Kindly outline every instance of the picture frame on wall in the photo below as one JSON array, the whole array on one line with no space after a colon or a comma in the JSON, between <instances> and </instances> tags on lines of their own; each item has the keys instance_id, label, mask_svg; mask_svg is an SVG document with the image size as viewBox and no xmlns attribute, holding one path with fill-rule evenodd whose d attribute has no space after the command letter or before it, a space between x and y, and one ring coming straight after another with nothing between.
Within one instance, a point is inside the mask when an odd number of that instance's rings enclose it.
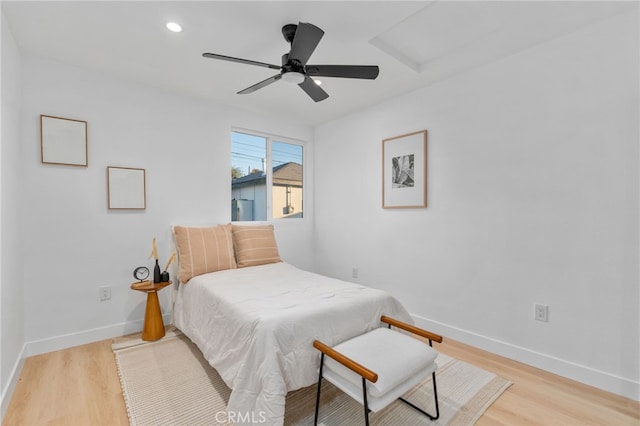
<instances>
[{"instance_id":1,"label":"picture frame on wall","mask_svg":"<svg viewBox=\"0 0 640 426\"><path fill-rule=\"evenodd\" d=\"M142 210L146 209L146 170L138 168L121 167L107 166L107 182L108 208L114 210L122 209L129 210Z\"/></svg>"},{"instance_id":2,"label":"picture frame on wall","mask_svg":"<svg viewBox=\"0 0 640 426\"><path fill-rule=\"evenodd\" d=\"M87 138L87 121L44 115L40 115L41 139L41 162L44 164L55 164L86 167L88 166Z\"/></svg>"},{"instance_id":3,"label":"picture frame on wall","mask_svg":"<svg viewBox=\"0 0 640 426\"><path fill-rule=\"evenodd\" d=\"M382 208L427 208L427 130L422 130L382 140Z\"/></svg>"}]
</instances>

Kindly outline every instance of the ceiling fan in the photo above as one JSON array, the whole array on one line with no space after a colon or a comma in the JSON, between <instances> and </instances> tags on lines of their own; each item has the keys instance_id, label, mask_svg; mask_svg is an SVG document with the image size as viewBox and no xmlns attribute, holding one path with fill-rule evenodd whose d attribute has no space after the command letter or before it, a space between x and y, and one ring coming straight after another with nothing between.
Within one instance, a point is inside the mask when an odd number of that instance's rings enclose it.
<instances>
[{"instance_id":1,"label":"ceiling fan","mask_svg":"<svg viewBox=\"0 0 640 426\"><path fill-rule=\"evenodd\" d=\"M288 24L282 27L283 36L291 45L290 51L282 56L282 66L211 53L203 53L203 57L228 61L264 67L281 71L279 73L236 93L247 94L267 86L281 79L285 81L297 84L316 102L322 101L330 96L310 77L332 77L366 79L376 79L379 73L379 66L357 65L307 65L308 60L316 48L324 33L321 29L309 23L298 22L298 25Z\"/></svg>"}]
</instances>

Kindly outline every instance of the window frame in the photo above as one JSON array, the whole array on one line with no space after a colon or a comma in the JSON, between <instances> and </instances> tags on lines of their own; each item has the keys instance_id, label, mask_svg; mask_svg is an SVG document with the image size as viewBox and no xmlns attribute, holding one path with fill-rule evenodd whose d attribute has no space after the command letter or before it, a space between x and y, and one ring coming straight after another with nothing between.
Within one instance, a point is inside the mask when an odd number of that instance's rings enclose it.
<instances>
[{"instance_id":1,"label":"window frame","mask_svg":"<svg viewBox=\"0 0 640 426\"><path fill-rule=\"evenodd\" d=\"M229 221L232 223L243 224L247 224L259 222L266 223L276 223L298 221L304 221L307 215L304 212L304 206L308 196L307 186L307 159L308 155L307 150L307 142L303 140L282 136L260 131L237 127L232 127L230 136L231 154L230 152L231 167L233 167L232 154L233 156L233 133L240 133L266 139L266 146L265 171L266 177L265 184L267 189L266 204L266 220L240 221ZM272 143L277 142L295 145L302 147L302 203L303 207L302 212L302 217L278 218L273 218L273 184ZM232 177L229 186L233 194L232 184L233 179ZM228 200L231 202L232 198Z\"/></svg>"}]
</instances>

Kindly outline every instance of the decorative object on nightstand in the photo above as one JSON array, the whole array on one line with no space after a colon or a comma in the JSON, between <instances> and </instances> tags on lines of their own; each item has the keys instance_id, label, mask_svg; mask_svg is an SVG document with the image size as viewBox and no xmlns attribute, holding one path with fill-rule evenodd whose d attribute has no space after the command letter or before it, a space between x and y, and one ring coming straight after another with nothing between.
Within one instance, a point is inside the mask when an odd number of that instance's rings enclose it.
<instances>
[{"instance_id":1,"label":"decorative object on nightstand","mask_svg":"<svg viewBox=\"0 0 640 426\"><path fill-rule=\"evenodd\" d=\"M161 282L167 282L170 280L170 276L168 270L169 267L175 258L176 255L174 251L169 259L165 267L163 272L161 273L160 278Z\"/></svg>"},{"instance_id":2,"label":"decorative object on nightstand","mask_svg":"<svg viewBox=\"0 0 640 426\"><path fill-rule=\"evenodd\" d=\"M158 255L156 242L156 238L153 239L152 247L152 251L150 257L154 258L155 260L154 273L154 277L153 282L156 283L160 283L161 281L161 273L159 265L159 259Z\"/></svg>"},{"instance_id":3,"label":"decorative object on nightstand","mask_svg":"<svg viewBox=\"0 0 640 426\"><path fill-rule=\"evenodd\" d=\"M144 290L152 288L153 284L148 279L150 272L148 268L144 266L139 266L134 269L133 276L139 281L131 284L132 289L140 290Z\"/></svg>"},{"instance_id":4,"label":"decorative object on nightstand","mask_svg":"<svg viewBox=\"0 0 640 426\"><path fill-rule=\"evenodd\" d=\"M150 272L148 268L144 266L139 266L134 269L133 276L141 282L142 282L148 278Z\"/></svg>"},{"instance_id":5,"label":"decorative object on nightstand","mask_svg":"<svg viewBox=\"0 0 640 426\"><path fill-rule=\"evenodd\" d=\"M158 259L155 260L154 273L154 283L158 283L161 282L161 275L160 268L158 263Z\"/></svg>"}]
</instances>

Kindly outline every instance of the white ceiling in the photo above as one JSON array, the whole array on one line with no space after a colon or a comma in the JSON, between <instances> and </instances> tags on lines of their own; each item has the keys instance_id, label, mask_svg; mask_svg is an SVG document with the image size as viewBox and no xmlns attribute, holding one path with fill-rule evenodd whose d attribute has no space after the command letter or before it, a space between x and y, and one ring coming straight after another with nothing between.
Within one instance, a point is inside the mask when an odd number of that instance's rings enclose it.
<instances>
[{"instance_id":1,"label":"white ceiling","mask_svg":"<svg viewBox=\"0 0 640 426\"><path fill-rule=\"evenodd\" d=\"M2 1L2 7L21 52L103 72L191 96L197 96L263 114L285 117L300 123L315 125L518 52L540 43L637 7L638 2L522 1L483 2L435 1L315 1L234 1L230 2L212 1L177 2L161 1L81 1L61 2ZM322 87L331 97L315 104L300 88L280 81L247 96L235 93L278 72L271 69L203 58L204 51L279 65L281 56L290 47L281 34L281 26L299 21L312 23L326 32L308 63L380 65L378 80L324 78ZM169 20L183 25L183 33L172 33L164 27Z\"/></svg>"}]
</instances>

